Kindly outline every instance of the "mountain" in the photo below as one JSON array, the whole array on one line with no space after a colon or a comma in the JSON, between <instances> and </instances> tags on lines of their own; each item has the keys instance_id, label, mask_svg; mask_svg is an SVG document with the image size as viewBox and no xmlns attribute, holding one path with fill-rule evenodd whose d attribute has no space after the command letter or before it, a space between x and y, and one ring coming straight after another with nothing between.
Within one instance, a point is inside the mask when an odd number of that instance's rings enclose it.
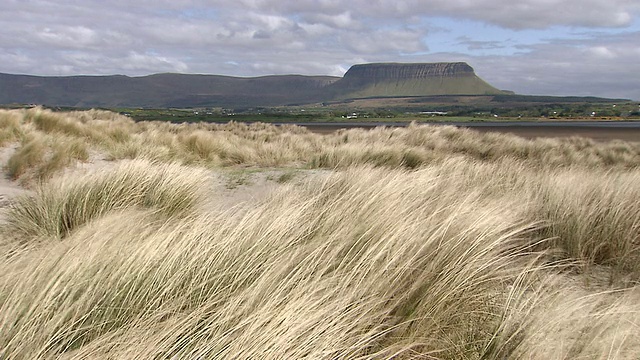
<instances>
[{"instance_id":1,"label":"mountain","mask_svg":"<svg viewBox=\"0 0 640 360\"><path fill-rule=\"evenodd\" d=\"M213 75L181 74L159 74L137 77L119 75L109 76L80 76L52 77L0 74L0 104L41 104L51 106L92 107L216 107L248 107L288 105L357 98L450 95L481 95L506 93L493 87L478 77L467 63L380 63L355 65L349 69L343 78L326 76L279 75L247 78Z\"/></svg>"},{"instance_id":2,"label":"mountain","mask_svg":"<svg viewBox=\"0 0 640 360\"><path fill-rule=\"evenodd\" d=\"M233 106L266 106L279 104L302 103L312 102L319 97L322 89L340 78L324 76L309 76L289 75L246 78L212 75L174 74L157 74L139 77L117 76L87 76L47 77L20 75L0 74L0 104L18 103L27 104L32 103L53 106L92 107L161 107Z\"/></svg>"},{"instance_id":3,"label":"mountain","mask_svg":"<svg viewBox=\"0 0 640 360\"><path fill-rule=\"evenodd\" d=\"M396 97L445 95L489 95L504 94L506 93L493 87L478 77L470 65L458 61L457 63L385 63L354 65L347 72L342 79L336 82L331 86L334 90L337 97L346 98Z\"/></svg>"}]
</instances>

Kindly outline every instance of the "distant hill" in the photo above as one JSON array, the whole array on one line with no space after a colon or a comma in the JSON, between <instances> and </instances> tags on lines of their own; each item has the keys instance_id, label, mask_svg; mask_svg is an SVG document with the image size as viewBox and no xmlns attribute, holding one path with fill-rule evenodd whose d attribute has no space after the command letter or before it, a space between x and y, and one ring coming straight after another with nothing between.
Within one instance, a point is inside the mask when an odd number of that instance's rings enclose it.
<instances>
[{"instance_id":1,"label":"distant hill","mask_svg":"<svg viewBox=\"0 0 640 360\"><path fill-rule=\"evenodd\" d=\"M139 77L117 76L87 76L47 77L20 75L0 74L0 104L18 103L27 104L33 103L54 106L89 107L185 107L208 106L258 106L281 105L296 103L308 103L322 97L322 89L341 78L325 76L306 76L292 75L246 78L212 75L170 74L159 74Z\"/></svg>"},{"instance_id":2,"label":"distant hill","mask_svg":"<svg viewBox=\"0 0 640 360\"><path fill-rule=\"evenodd\" d=\"M499 90L485 82L476 75L472 67L465 63L459 62L455 63L384 63L355 65L350 68L342 79L329 86L334 92L335 97L342 98L398 97L448 95L489 95L506 94L506 92Z\"/></svg>"},{"instance_id":3,"label":"distant hill","mask_svg":"<svg viewBox=\"0 0 640 360\"><path fill-rule=\"evenodd\" d=\"M156 108L179 107L249 107L293 105L364 98L436 96L445 95L505 95L509 93L497 89L479 78L467 63L385 63L353 65L343 77L286 75L246 78L215 75L177 74L159 74L137 77L119 75L109 76L80 76L52 77L0 74L0 104L40 104L50 106L89 107L135 107Z\"/></svg>"}]
</instances>

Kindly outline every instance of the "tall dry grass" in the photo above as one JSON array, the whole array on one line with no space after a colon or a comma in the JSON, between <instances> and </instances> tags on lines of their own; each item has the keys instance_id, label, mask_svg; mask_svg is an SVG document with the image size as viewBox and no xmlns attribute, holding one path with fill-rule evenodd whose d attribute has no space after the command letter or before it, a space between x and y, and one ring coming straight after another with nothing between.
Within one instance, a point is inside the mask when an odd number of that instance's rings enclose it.
<instances>
[{"instance_id":1,"label":"tall dry grass","mask_svg":"<svg viewBox=\"0 0 640 360\"><path fill-rule=\"evenodd\" d=\"M110 211L91 211L91 221L84 221L83 212L67 212L75 225L62 241L46 241L19 252L0 264L0 356L10 358L402 358L476 359L609 357L630 359L640 354L635 332L639 312L637 287L631 283L612 292L603 287L593 288L570 270L577 261L569 256L559 263L553 248L564 245L539 233L562 225L562 220L537 217L544 189L552 172L527 179L523 170L510 178L495 174L514 168L512 164L482 164L459 158L413 171L358 167L298 185L288 184L260 204L219 211L190 205L187 217L160 217L140 206L114 206L109 195L94 196L94 177L71 183L88 185L63 187L64 198L92 198L91 202L72 202ZM179 185L198 177L201 170L179 167L182 177L145 163L145 173L174 182L166 191L183 189ZM55 214L60 202L39 201L51 192L40 192L17 207L38 206L42 214ZM160 208L183 196L161 196L154 207ZM29 223L13 212L9 224ZM42 233L32 230L26 238L41 239ZM555 176L564 178L575 170L565 169ZM579 206L565 209L585 217ZM518 192L523 183L534 187L528 192ZM135 167L124 167L119 171L136 173ZM604 191L596 195L606 199L612 193ZM626 187L637 188L636 182L627 182Z\"/></svg>"},{"instance_id":2,"label":"tall dry grass","mask_svg":"<svg viewBox=\"0 0 640 360\"><path fill-rule=\"evenodd\" d=\"M21 122L21 117L19 113L14 111L0 110L0 146L4 146L19 139L22 135Z\"/></svg>"},{"instance_id":3,"label":"tall dry grass","mask_svg":"<svg viewBox=\"0 0 640 360\"><path fill-rule=\"evenodd\" d=\"M137 158L101 172L48 178L71 163L37 180L33 194L16 200L0 230L0 358L23 359L205 358L504 359L568 359L593 358L632 359L640 357L639 325L640 175L637 143L596 143L582 139L528 141L509 136L476 133L448 127L414 127L402 129L349 130L325 137L294 127L287 129L260 124L192 125L138 123L104 112L57 114L37 109L11 114L13 141L19 143L14 159L39 153L26 147L38 138L43 150L18 178L26 177L49 162L56 142L82 141L91 150L113 160ZM261 201L242 203L228 209L211 205L224 199L208 182L210 167L239 166L333 167L331 174L304 179L300 169L294 181L279 183L276 191Z\"/></svg>"},{"instance_id":4,"label":"tall dry grass","mask_svg":"<svg viewBox=\"0 0 640 360\"><path fill-rule=\"evenodd\" d=\"M144 212L119 212L83 226L83 216L70 213L69 218L78 218L73 231L61 242L49 242L12 260L4 273L0 313L4 330L0 336L4 357L47 357L67 353L72 356L146 358L158 353L162 357L192 358L205 357L248 357L265 355L272 358L390 356L394 353L420 352L449 357L465 357L482 352L486 341L496 329L509 283L527 267L521 264L529 245L523 233L530 228L496 206L470 195L454 204L455 192L441 193L447 180L428 173L414 174L411 186L406 187L406 175L367 168L333 176L322 183L302 188L288 187L258 207L239 214L206 213L182 220L159 221ZM12 223L26 223L20 212L11 214ZM41 208L54 212L60 206L47 201ZM114 350L109 344L123 341L123 345ZM81 190L71 188L65 199ZM87 199L93 191L91 186L84 190ZM104 196L105 206L110 207L110 196ZM33 208L31 202L18 206Z\"/></svg>"},{"instance_id":5,"label":"tall dry grass","mask_svg":"<svg viewBox=\"0 0 640 360\"><path fill-rule=\"evenodd\" d=\"M171 164L157 165L141 160L122 163L114 168L78 176L69 176L55 179L36 188L34 195L26 195L16 201L8 213L8 223L6 228L15 238L62 238L78 227L107 213L137 207L152 208L169 216L175 216L187 213L198 202L202 192L198 189L207 188L208 178L206 173Z\"/></svg>"},{"instance_id":6,"label":"tall dry grass","mask_svg":"<svg viewBox=\"0 0 640 360\"><path fill-rule=\"evenodd\" d=\"M548 175L543 181L535 205L535 217L547 220L551 224L542 231L542 236L553 238L556 246L564 251L564 256L579 260L583 267L587 268L592 265L603 265L612 268L620 274L630 274L633 281L640 281L640 185L640 171L618 172L574 170L574 171Z\"/></svg>"},{"instance_id":7,"label":"tall dry grass","mask_svg":"<svg viewBox=\"0 0 640 360\"><path fill-rule=\"evenodd\" d=\"M44 181L77 161L87 161L86 156L71 156L49 172L37 169L48 158L37 152L31 155L27 153L37 149L26 140L46 137L47 148L44 152L49 154L66 145L56 145L57 141L69 142L86 147L85 153L94 153L109 160L144 158L167 162L177 162L211 167L228 166L292 167L309 168L347 168L354 165L369 165L393 168L398 167L415 168L441 162L452 156L462 156L481 162L499 162L510 158L535 168L577 167L592 168L636 168L640 161L640 143L609 142L601 143L579 138L527 140L504 134L479 134L471 130L445 126L424 126L414 125L401 129L378 128L370 131L356 129L340 131L330 135L312 134L303 128L292 126L276 126L264 124L173 124L158 122L135 123L129 118L104 111L56 113L40 108L25 110L4 111L0 121L0 140L6 144L16 140L20 142L18 151L26 158L43 160L32 162L17 159L16 163L24 164L17 176L25 174L26 182Z\"/></svg>"}]
</instances>

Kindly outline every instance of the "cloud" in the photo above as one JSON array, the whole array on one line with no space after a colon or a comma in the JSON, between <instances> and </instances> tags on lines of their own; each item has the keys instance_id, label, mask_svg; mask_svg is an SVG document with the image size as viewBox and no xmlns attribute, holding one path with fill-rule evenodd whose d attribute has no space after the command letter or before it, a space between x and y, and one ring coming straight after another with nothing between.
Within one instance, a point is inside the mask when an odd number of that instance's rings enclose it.
<instances>
[{"instance_id":1,"label":"cloud","mask_svg":"<svg viewBox=\"0 0 640 360\"><path fill-rule=\"evenodd\" d=\"M421 16L442 16L473 19L513 29L544 28L557 25L597 27L627 26L640 11L640 4L635 0L520 0L516 2L509 0L381 0L376 1L362 0L343 1L293 0L246 0L237 2L243 8L247 7L255 11L259 11L289 14L326 14L332 16L349 11L356 14L376 19L403 18Z\"/></svg>"},{"instance_id":2,"label":"cloud","mask_svg":"<svg viewBox=\"0 0 640 360\"><path fill-rule=\"evenodd\" d=\"M291 73L341 75L354 63L395 61L404 62L467 61L487 80L499 87L524 93L583 94L640 98L637 88L639 69L636 60L640 54L640 3L636 0L403 0L238 0L233 2L220 0L86 0L81 2L69 0L4 0L0 6L0 72L28 73L41 75L114 74L142 75L159 72L191 72L246 76ZM457 21L467 33L445 36L453 30L435 22L437 18L449 19L448 27ZM447 43L446 53L429 53L438 41ZM547 37L520 38L536 30Z\"/></svg>"},{"instance_id":3,"label":"cloud","mask_svg":"<svg viewBox=\"0 0 640 360\"><path fill-rule=\"evenodd\" d=\"M491 83L501 88L527 94L602 96L640 100L640 64L637 60L640 53L640 31L610 36L604 35L585 41L558 41L531 47L528 53L510 57L480 57L466 59L473 62L478 73Z\"/></svg>"},{"instance_id":4,"label":"cloud","mask_svg":"<svg viewBox=\"0 0 640 360\"><path fill-rule=\"evenodd\" d=\"M345 11L338 14L326 14L320 13L306 14L302 17L306 23L310 25L320 24L330 28L334 28L355 30L362 29L362 24L355 19L350 11Z\"/></svg>"},{"instance_id":5,"label":"cloud","mask_svg":"<svg viewBox=\"0 0 640 360\"><path fill-rule=\"evenodd\" d=\"M98 39L95 31L83 26L64 26L56 29L46 28L42 29L37 35L37 38L46 43L57 46L85 47L95 45Z\"/></svg>"},{"instance_id":6,"label":"cloud","mask_svg":"<svg viewBox=\"0 0 640 360\"><path fill-rule=\"evenodd\" d=\"M422 39L427 33L421 31L409 28L403 29L386 29L367 31L346 33L340 37L341 42L348 48L354 52L360 54L399 53L407 52L411 53L428 50Z\"/></svg>"},{"instance_id":7,"label":"cloud","mask_svg":"<svg viewBox=\"0 0 640 360\"><path fill-rule=\"evenodd\" d=\"M167 72L186 72L189 68L184 62L155 54L143 54L132 51L126 57L122 59L124 63L123 69L136 71L139 70L147 71L150 69L163 69Z\"/></svg>"},{"instance_id":8,"label":"cloud","mask_svg":"<svg viewBox=\"0 0 640 360\"><path fill-rule=\"evenodd\" d=\"M612 50L605 46L599 45L601 46L596 46L588 48L588 52L595 57L608 60L617 58L618 55Z\"/></svg>"},{"instance_id":9,"label":"cloud","mask_svg":"<svg viewBox=\"0 0 640 360\"><path fill-rule=\"evenodd\" d=\"M458 44L463 45L469 50L474 50L497 49L501 49L506 47L506 43L511 41L484 41L472 40L469 36L458 37Z\"/></svg>"}]
</instances>

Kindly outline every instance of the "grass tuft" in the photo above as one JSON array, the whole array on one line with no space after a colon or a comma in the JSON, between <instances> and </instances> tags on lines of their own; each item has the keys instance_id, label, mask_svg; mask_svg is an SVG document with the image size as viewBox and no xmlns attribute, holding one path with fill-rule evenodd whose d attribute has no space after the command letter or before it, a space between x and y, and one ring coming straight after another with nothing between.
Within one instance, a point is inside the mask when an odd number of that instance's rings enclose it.
<instances>
[{"instance_id":1,"label":"grass tuft","mask_svg":"<svg viewBox=\"0 0 640 360\"><path fill-rule=\"evenodd\" d=\"M38 238L43 237L61 239L80 226L111 211L122 210L134 207L152 208L168 216L177 216L185 214L198 203L198 188L207 185L207 176L203 171L193 170L170 164L158 165L139 160L124 163L108 171L71 178L67 177L56 179L37 188L34 195L20 198L8 212L8 231L21 238Z\"/></svg>"},{"instance_id":2,"label":"grass tuft","mask_svg":"<svg viewBox=\"0 0 640 360\"><path fill-rule=\"evenodd\" d=\"M42 163L46 153L47 144L44 136L39 135L29 135L24 137L21 145L9 159L6 166L6 170L9 176L13 179L17 179L27 172L30 169Z\"/></svg>"}]
</instances>

